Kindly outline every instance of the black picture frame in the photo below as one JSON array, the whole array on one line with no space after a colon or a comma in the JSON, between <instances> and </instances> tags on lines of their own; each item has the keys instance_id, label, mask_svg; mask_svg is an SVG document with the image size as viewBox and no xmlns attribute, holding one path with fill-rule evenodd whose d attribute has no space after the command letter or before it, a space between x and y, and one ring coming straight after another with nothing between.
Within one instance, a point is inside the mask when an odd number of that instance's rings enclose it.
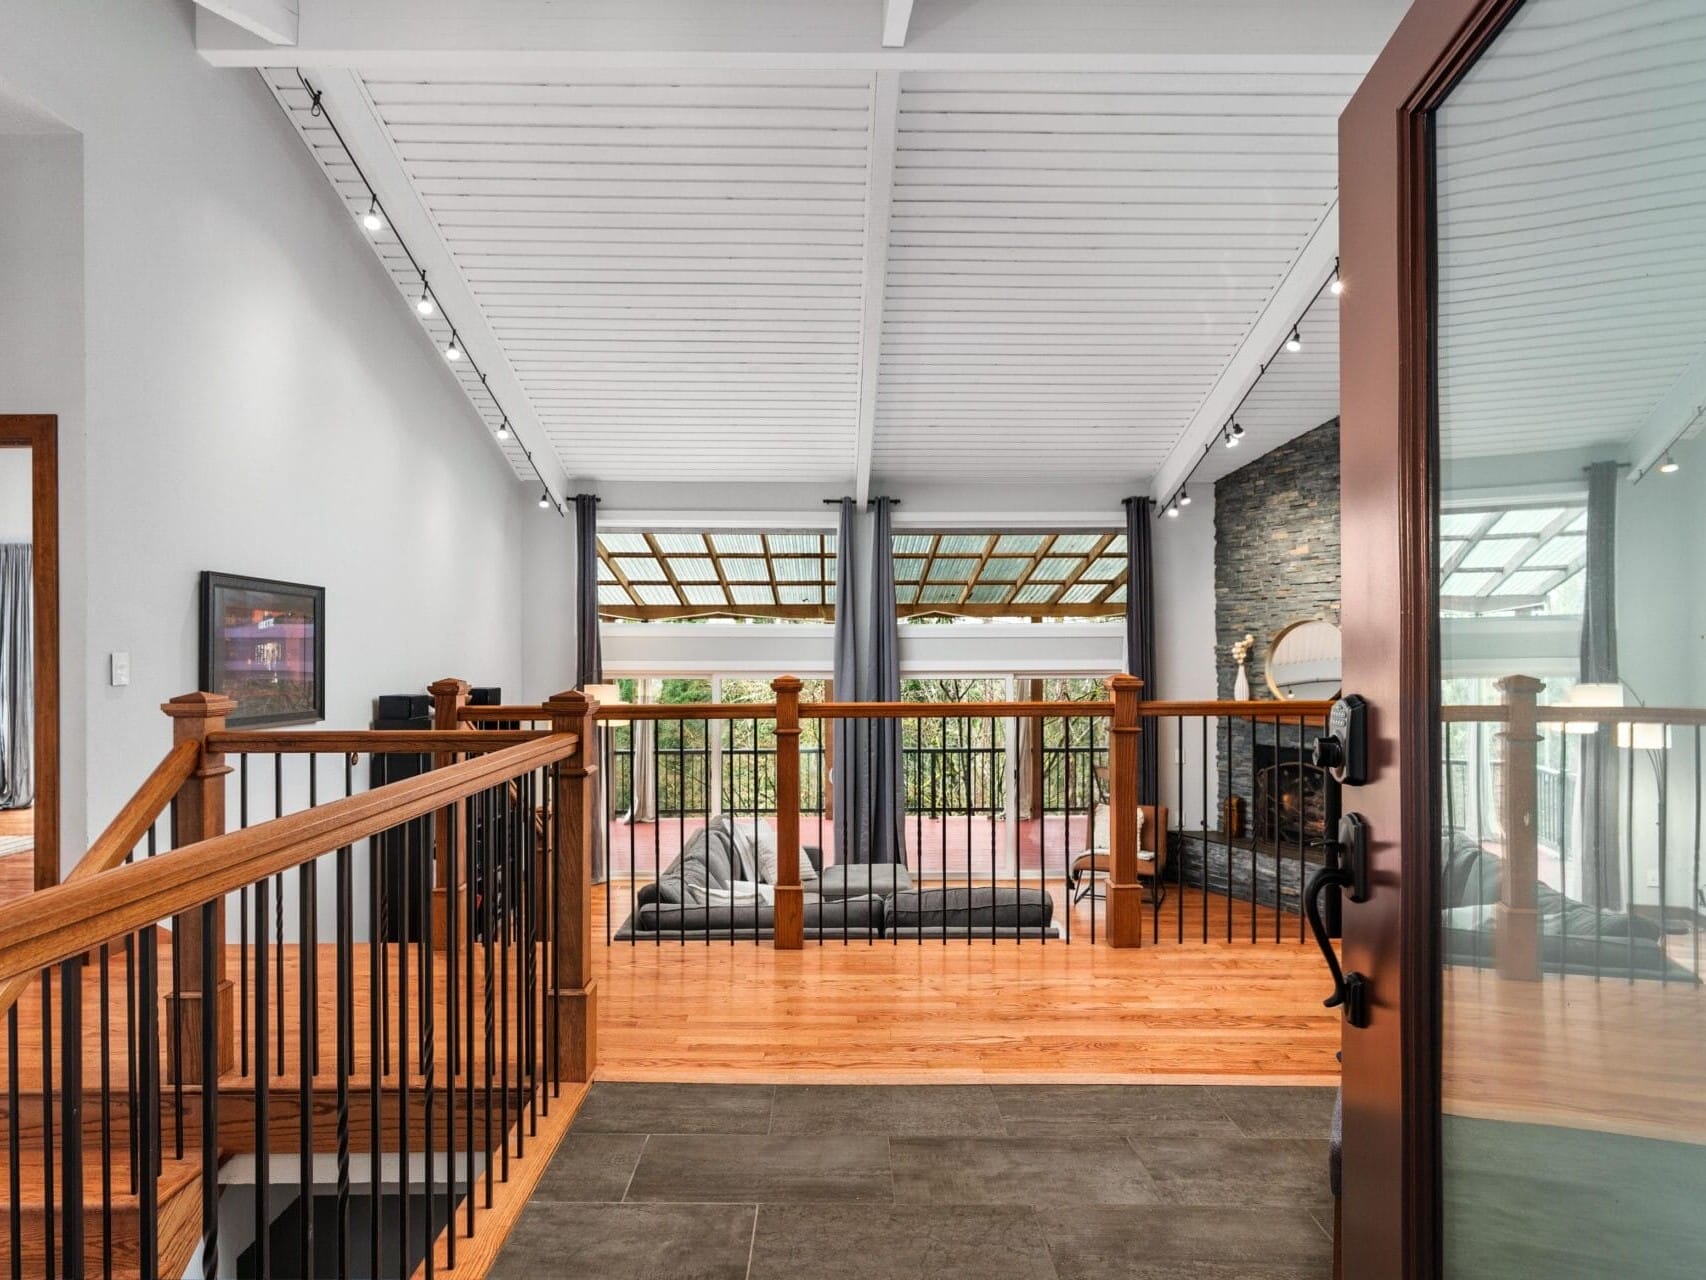
<instances>
[{"instance_id":1,"label":"black picture frame","mask_svg":"<svg viewBox=\"0 0 1706 1280\"><path fill-rule=\"evenodd\" d=\"M325 588L317 586L204 570L200 580L199 688L235 698L239 706L226 720L230 727L263 727L313 723L325 720ZM234 615L246 611L259 616L249 623L239 623ZM278 627L278 637L247 633L261 633Z\"/></svg>"}]
</instances>

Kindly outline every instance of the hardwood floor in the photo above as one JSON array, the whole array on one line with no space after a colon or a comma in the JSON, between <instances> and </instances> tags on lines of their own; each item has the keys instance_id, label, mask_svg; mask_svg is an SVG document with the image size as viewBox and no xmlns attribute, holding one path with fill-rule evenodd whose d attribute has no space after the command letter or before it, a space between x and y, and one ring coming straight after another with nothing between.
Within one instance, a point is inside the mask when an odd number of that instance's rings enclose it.
<instances>
[{"instance_id":1,"label":"hardwood floor","mask_svg":"<svg viewBox=\"0 0 1706 1280\"><path fill-rule=\"evenodd\" d=\"M613 943L594 952L600 1003L600 1080L772 1083L1160 1082L1332 1084L1338 1080L1339 1015L1321 1006L1328 980L1313 945L1248 941L1248 918L1235 917L1235 943L1188 941L1119 952L1074 931L1074 942L811 942L800 952L777 952L767 944ZM595 907L594 935L605 935L602 896ZM626 885L611 901L626 916Z\"/></svg>"},{"instance_id":2,"label":"hardwood floor","mask_svg":"<svg viewBox=\"0 0 1706 1280\"><path fill-rule=\"evenodd\" d=\"M1706 988L1691 984L1554 975L1540 982L1506 981L1491 970L1455 967L1444 974L1444 1102L1446 1113L1485 1119L1523 1121L1706 1144Z\"/></svg>"}]
</instances>

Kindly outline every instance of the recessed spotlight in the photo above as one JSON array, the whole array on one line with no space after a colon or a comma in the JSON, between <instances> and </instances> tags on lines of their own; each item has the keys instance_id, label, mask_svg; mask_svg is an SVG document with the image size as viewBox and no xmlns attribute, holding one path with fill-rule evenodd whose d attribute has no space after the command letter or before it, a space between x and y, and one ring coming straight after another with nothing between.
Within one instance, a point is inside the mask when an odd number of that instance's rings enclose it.
<instances>
[{"instance_id":1,"label":"recessed spotlight","mask_svg":"<svg viewBox=\"0 0 1706 1280\"><path fill-rule=\"evenodd\" d=\"M1287 352L1296 353L1302 349L1302 340L1298 328L1294 325L1292 332L1285 342L1284 347Z\"/></svg>"}]
</instances>

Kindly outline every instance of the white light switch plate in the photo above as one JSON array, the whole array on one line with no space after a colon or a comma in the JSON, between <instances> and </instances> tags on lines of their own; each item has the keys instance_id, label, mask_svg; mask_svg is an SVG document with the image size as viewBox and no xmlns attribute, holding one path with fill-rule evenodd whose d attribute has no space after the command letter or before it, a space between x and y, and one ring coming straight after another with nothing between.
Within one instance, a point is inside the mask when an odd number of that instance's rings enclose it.
<instances>
[{"instance_id":1,"label":"white light switch plate","mask_svg":"<svg viewBox=\"0 0 1706 1280\"><path fill-rule=\"evenodd\" d=\"M128 686L130 682L130 655L126 652L119 651L110 653L110 684L114 687Z\"/></svg>"}]
</instances>

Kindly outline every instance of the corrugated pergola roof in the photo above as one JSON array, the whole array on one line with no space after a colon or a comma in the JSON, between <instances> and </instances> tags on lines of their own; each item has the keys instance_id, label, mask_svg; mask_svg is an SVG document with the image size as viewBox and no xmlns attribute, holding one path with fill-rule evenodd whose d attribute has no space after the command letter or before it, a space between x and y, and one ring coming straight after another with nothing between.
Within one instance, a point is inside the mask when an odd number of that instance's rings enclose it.
<instances>
[{"instance_id":1,"label":"corrugated pergola roof","mask_svg":"<svg viewBox=\"0 0 1706 1280\"><path fill-rule=\"evenodd\" d=\"M836 576L836 534L817 531L718 531L608 532L599 537L601 616L639 620L726 616L831 620ZM897 607L902 616L929 615L1042 618L1113 616L1123 611L1126 591L1126 535L1109 531L1019 532L905 531L893 536Z\"/></svg>"}]
</instances>

